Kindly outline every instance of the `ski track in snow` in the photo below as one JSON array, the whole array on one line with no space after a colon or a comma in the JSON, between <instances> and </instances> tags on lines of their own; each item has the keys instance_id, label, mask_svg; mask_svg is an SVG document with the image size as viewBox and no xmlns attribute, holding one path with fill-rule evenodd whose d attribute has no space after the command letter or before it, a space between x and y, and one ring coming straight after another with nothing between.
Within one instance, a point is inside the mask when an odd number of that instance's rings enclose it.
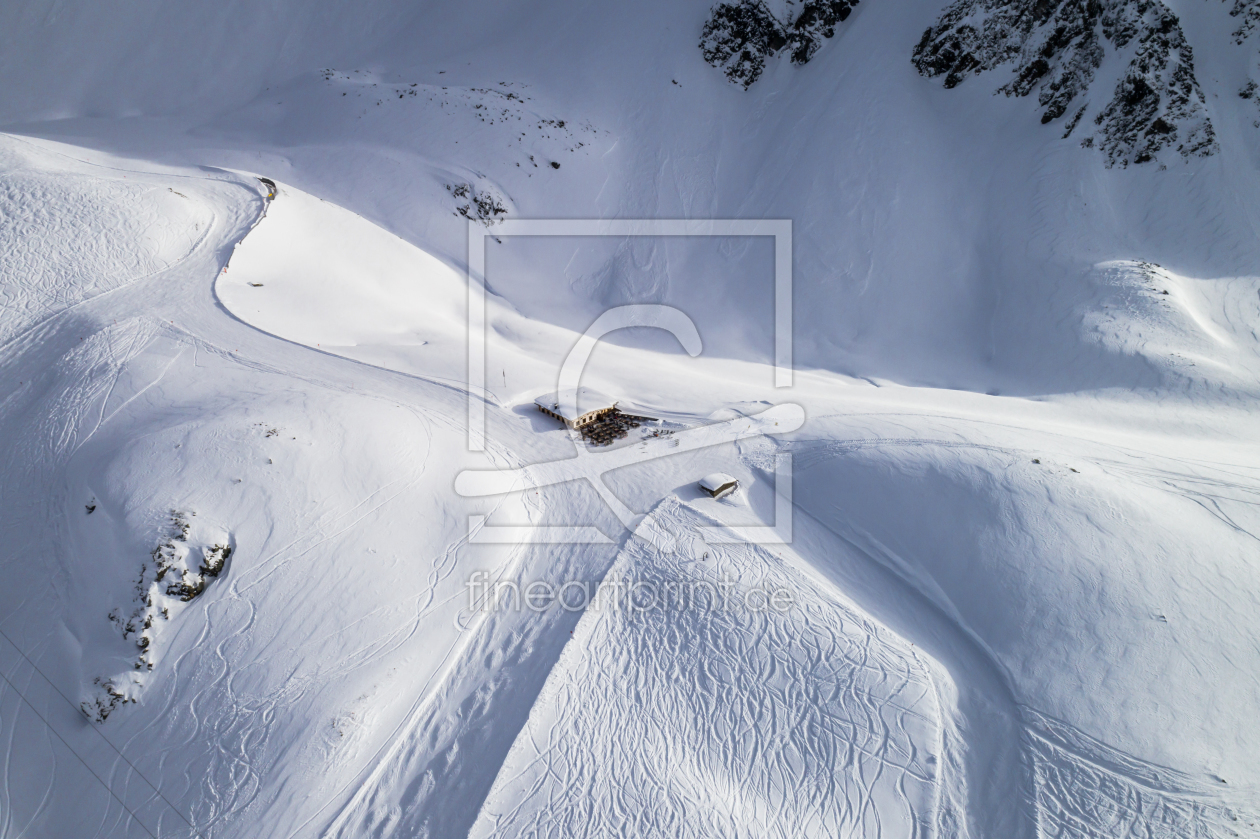
<instances>
[{"instance_id":1,"label":"ski track in snow","mask_svg":"<svg viewBox=\"0 0 1260 839\"><path fill-rule=\"evenodd\" d=\"M150 727L135 728L122 749L133 754L150 748L155 734L161 743L146 771L163 779L163 788L197 792L194 819L204 830L255 803L263 784L260 777L270 766L257 764L281 709L301 699L312 685L313 677L284 679L281 690L260 700L238 696L233 685L238 673L231 647L253 629L258 607L249 590L379 512L425 477L432 434L421 438L411 480L381 487L356 505L339 508L310 526L300 539L279 548L244 577L233 575L228 597L209 603L200 639L169 663L172 690L165 692L163 705L148 711L162 729L168 721L183 719L179 731L162 734ZM27 483L40 486L57 483L54 474L107 420L160 381L172 364L186 353L271 375L285 372L270 364L250 360L173 326L137 318L102 327L91 323L93 314L89 306L67 330L88 336L63 354L65 323L23 321L25 330L9 338L9 360L33 361L28 352L50 338L53 388L39 396L38 425L26 427L15 440L10 477L23 473ZM415 634L433 605L434 588L452 574L462 539L448 544L432 562L425 587L412 608L412 618L381 636L358 639L359 647L329 671L318 673L319 680L334 679L404 646ZM128 362L163 339L173 346L160 374L115 407L109 403ZM53 297L26 307L37 314L54 315L95 299ZM209 283L191 288L198 302L184 311L210 313L210 323L226 318L214 304ZM215 744L210 766L196 767L181 759L171 762L184 746ZM418 422L455 431L459 425L444 415L413 410ZM38 506L29 522L45 518L49 531L60 531L56 504ZM205 680L206 659L202 642L213 642L214 677ZM110 783L130 784L131 770L115 765ZM121 818L124 833L135 827L115 808L101 817L108 822ZM39 286L23 291L16 279L3 290L38 298ZM113 290L122 290L144 280L144 276L121 276ZM201 333L218 335L225 326L241 329L233 320ZM191 695L177 688L186 676L197 689ZM19 405L20 393L8 395L6 408ZM118 824L97 829L95 835L112 835ZM122 297L109 305L126 310L129 301ZM338 390L353 390L355 385L336 381ZM253 339L260 334L244 326L244 334ZM258 342L264 345L275 340L263 335ZM138 224L147 221L137 209Z\"/></svg>"},{"instance_id":2,"label":"ski track in snow","mask_svg":"<svg viewBox=\"0 0 1260 839\"><path fill-rule=\"evenodd\" d=\"M1039 839L1123 839L1127 837L1190 837L1208 839L1260 835L1260 812L1253 801L1244 801L1238 796L1223 797L1220 789L1210 789L1179 772L1138 761L1032 709L1024 709L1028 724L1025 747L1034 775L1033 803Z\"/></svg>"},{"instance_id":3,"label":"ski track in snow","mask_svg":"<svg viewBox=\"0 0 1260 839\"><path fill-rule=\"evenodd\" d=\"M631 540L607 577L615 582L737 579L737 588L789 586L797 601L789 612L712 611L594 607L582 618L497 777L470 836L771 836L778 835L965 836L964 819L942 794L941 710L931 668L914 648L836 596L787 569L763 548L704 545L694 526L713 522L671 498L652 513L657 526L679 539L683 549ZM1023 791L1037 837L1105 839L1194 836L1204 839L1260 835L1260 813L1250 804L1178 772L1134 759L1024 705L1022 759L1030 769L1031 788Z\"/></svg>"},{"instance_id":4,"label":"ski track in snow","mask_svg":"<svg viewBox=\"0 0 1260 839\"><path fill-rule=\"evenodd\" d=\"M214 213L206 206L171 188L94 176L70 170L51 173L28 165L20 151L8 146L0 156L0 251L0 307L6 314L0 326L0 347L28 328L87 299L116 290L180 264L203 242L214 224Z\"/></svg>"},{"instance_id":5,"label":"ski track in snow","mask_svg":"<svg viewBox=\"0 0 1260 839\"><path fill-rule=\"evenodd\" d=\"M964 784L945 759L943 741L953 709L943 697L941 666L826 586L793 570L764 548L703 546L694 528L713 522L671 498L652 512L656 525L680 538L681 551L632 538L613 562L609 580L712 580L725 572L746 586L789 587L797 602L788 612L591 610L539 619L493 614L453 647L408 712L342 794L350 800L330 828L346 835L444 835L441 825L458 825L475 836L745 836L858 835L881 838L965 835L967 819L942 788ZM221 236L238 229L210 212L161 222L152 251L138 256L101 238L78 248L98 278L95 285L58 284L33 266L53 258L39 249L90 217L149 227L158 223L145 198L153 187L109 187L107 207L94 205L52 176L8 177L0 208L19 222L0 228L0 294L17 315L0 334L1 365L50 336L61 341L50 370L56 386L40 397L40 425L24 429L4 463L22 475L21 486L54 485L56 471L130 402L162 381L177 360L201 352L254 374L290 374L294 359L323 358L320 384L384 389L385 373L351 379L360 366L244 328L214 306L209 284L197 294L195 333L137 317L101 327L77 345L51 316L168 270L200 249L214 227ZM268 748L285 710L332 682L409 645L427 643L421 623L435 612L437 591L450 580L467 537L450 540L430 562L413 614L325 667L274 680L280 687L261 697L237 693L241 669L235 649L257 630L262 590L315 551L379 513L426 477L438 433L460 429L444 412L412 409L428 437L405 455L416 463L410 477L381 487L352 506L312 520L303 535L269 551L208 604L198 637L164 666L170 674L163 702L144 709L156 723L132 729L122 752L141 753L159 739L161 751L145 770L182 803L191 802L194 821L206 836L250 831L234 818L268 802L268 773L285 754ZM1031 789L1019 789L1040 837L1260 836L1255 812L1181 774L1142 763L1025 707L1022 756L1031 770ZM1254 503L1255 486L1114 461L1106 464L1195 498L1227 524L1237 527L1220 502ZM501 572L507 577L545 568L556 579L602 578L605 565L578 551L557 555L521 548ZM798 466L872 445L1008 449L961 441L900 437L800 445ZM125 367L163 339L178 345L158 375L107 414ZM13 797L14 695L0 688L5 756L1 802ZM139 835L113 805L101 814L93 835ZM217 326L253 341L252 352L241 358L210 337ZM80 207L84 216L52 221L29 212L59 202ZM60 527L52 508L9 496L52 532ZM180 748L213 743L208 767L180 761ZM331 815L320 801L297 832L309 836ZM131 784L130 771L115 762L107 786ZM56 771L47 782L37 812L51 806ZM25 396L10 394L0 401L0 420ZM256 360L282 346L284 360L275 366ZM500 465L519 466L506 448L493 454ZM522 716L521 725L495 724L497 714ZM18 830L6 809L0 836ZM484 798L479 813L453 811ZM564 489L550 499L584 503ZM171 720L180 724L177 738L160 728Z\"/></svg>"},{"instance_id":6,"label":"ski track in snow","mask_svg":"<svg viewBox=\"0 0 1260 839\"><path fill-rule=\"evenodd\" d=\"M695 526L710 523L674 501L665 501L651 515L656 524L690 546L682 553L631 540L610 573L610 579L653 582L735 579L738 592L754 586L791 589L797 602L789 612L732 610L595 608L583 617L512 750L471 836L758 836L857 835L889 838L935 836L941 711L927 667L911 647L861 613L784 569L768 552L755 546L703 546Z\"/></svg>"}]
</instances>

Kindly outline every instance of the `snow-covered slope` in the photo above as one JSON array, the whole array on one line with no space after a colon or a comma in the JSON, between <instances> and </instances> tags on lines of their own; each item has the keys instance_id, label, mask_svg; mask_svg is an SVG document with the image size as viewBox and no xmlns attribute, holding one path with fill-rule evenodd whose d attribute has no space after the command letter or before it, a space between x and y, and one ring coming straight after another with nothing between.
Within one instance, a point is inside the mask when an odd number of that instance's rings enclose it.
<instances>
[{"instance_id":1,"label":"snow-covered slope","mask_svg":"<svg viewBox=\"0 0 1260 839\"><path fill-rule=\"evenodd\" d=\"M1260 47L1254 3L791 0L770 3L520 4L92 4L56 1L0 8L0 301L0 569L1 836L444 836L694 835L1035 836L1260 835L1260 452L1255 415L1260 394ZM681 309L703 339L697 358L661 330L618 330L596 348L581 382L660 420L606 450L586 447L532 408L582 334L608 307L647 303ZM768 238L501 236L503 218L775 218L792 220L794 384L775 388L774 250ZM787 609L579 605L521 608L483 586L562 586L615 599L620 581L703 582L789 595ZM469 451L466 350L469 229L486 232L486 452ZM789 544L724 544L718 536L775 524L789 455L795 520ZM804 407L801 427L736 440L721 429L783 402ZM538 544L521 525L596 527L600 543ZM480 497L463 473L521 468L511 492ZM734 497L707 499L694 481L717 470L741 480Z\"/></svg>"}]
</instances>

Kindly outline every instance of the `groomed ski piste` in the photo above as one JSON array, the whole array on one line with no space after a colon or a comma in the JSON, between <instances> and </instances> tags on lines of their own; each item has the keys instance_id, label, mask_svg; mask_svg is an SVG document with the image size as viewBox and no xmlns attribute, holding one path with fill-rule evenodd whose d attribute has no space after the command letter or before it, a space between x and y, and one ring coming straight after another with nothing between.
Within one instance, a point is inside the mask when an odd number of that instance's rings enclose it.
<instances>
[{"instance_id":1,"label":"groomed ski piste","mask_svg":"<svg viewBox=\"0 0 1260 839\"><path fill-rule=\"evenodd\" d=\"M1260 836L1260 133L1247 79L1260 77L1260 36L1241 36L1247 5L1166 3L1186 33L1216 150L1118 166L983 74L948 89L912 64L912 53L948 4L866 0L801 64L772 56L745 89L705 62L697 41L713 11L707 3L581 4L558 0L532 5L109 6L55 2L0 9L0 50L10 82L0 99L0 837L360 837L833 836L1000 839ZM670 305L695 324L700 350L659 329L621 329L597 342L580 382L655 420L607 447L587 446L534 407L584 333L606 310ZM505 236L510 219L791 219L792 384L775 386L775 250L770 237ZM469 285L485 292L484 434L470 444ZM1089 94L1100 108L1133 54L1108 45ZM717 471L739 479L735 494L710 499L696 481ZM484 236L485 275L468 278L468 240ZM530 585L562 595L534 609ZM579 527L596 541L542 538Z\"/></svg>"}]
</instances>

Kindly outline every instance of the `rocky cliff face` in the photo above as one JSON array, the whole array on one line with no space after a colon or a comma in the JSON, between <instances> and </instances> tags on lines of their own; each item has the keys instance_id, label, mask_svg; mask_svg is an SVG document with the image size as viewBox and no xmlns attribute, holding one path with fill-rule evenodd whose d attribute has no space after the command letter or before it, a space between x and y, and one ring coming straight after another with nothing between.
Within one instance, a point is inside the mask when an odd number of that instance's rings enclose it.
<instances>
[{"instance_id":1,"label":"rocky cliff face","mask_svg":"<svg viewBox=\"0 0 1260 839\"><path fill-rule=\"evenodd\" d=\"M1260 25L1260 0L1235 0L1229 13L1231 16L1239 19L1239 26L1232 34L1237 44L1241 45Z\"/></svg>"},{"instance_id":2,"label":"rocky cliff face","mask_svg":"<svg viewBox=\"0 0 1260 839\"><path fill-rule=\"evenodd\" d=\"M1109 98L1092 116L1092 131L1082 139L1082 145L1100 148L1110 166L1153 161L1168 149L1186 158L1207 156L1218 150L1215 136L1194 71L1193 55L1176 14L1157 0L958 0L925 33L913 53L913 62L923 76L942 77L948 89L969 77L1010 64L1015 77L998 89L1009 96L1026 96L1035 92L1043 109L1041 121L1046 124L1066 116L1063 136L1071 136L1089 109L1091 89L1108 48L1128 57L1127 67Z\"/></svg>"},{"instance_id":3,"label":"rocky cliff face","mask_svg":"<svg viewBox=\"0 0 1260 839\"><path fill-rule=\"evenodd\" d=\"M761 0L742 0L736 3L721 3L714 8L703 29L700 45L706 62L723 70L729 80L747 89L758 79L764 70L767 59L786 49L792 62L799 65L807 63L818 50L823 40L834 36L836 25L847 19L858 0L786 0L781 7L773 9Z\"/></svg>"},{"instance_id":4,"label":"rocky cliff face","mask_svg":"<svg viewBox=\"0 0 1260 839\"><path fill-rule=\"evenodd\" d=\"M1013 75L998 91L1012 97L1037 96L1043 124L1062 120L1063 138L1077 134L1083 146L1100 149L1110 166L1210 156L1219 149L1204 95L1195 76L1193 54L1177 16L1161 0L956 0L925 33L911 56L915 67L926 77L943 77L944 86L951 89L969 77L1004 67ZM706 61L724 72L728 80L747 89L763 74L767 61L785 50L794 64L806 64L849 15L858 0L742 0L717 4L703 28L700 46ZM1224 0L1239 23L1232 36L1241 45L1260 24L1260 0ZM1126 63L1114 90L1097 90L1096 75L1109 51Z\"/></svg>"},{"instance_id":5,"label":"rocky cliff face","mask_svg":"<svg viewBox=\"0 0 1260 839\"><path fill-rule=\"evenodd\" d=\"M1260 23L1260 0L1234 0L1229 14L1238 20L1238 26L1231 34L1237 44L1241 46L1256 30ZM1239 89L1238 94L1241 98L1250 101L1257 107L1252 121L1253 127L1260 128L1260 86L1255 77L1260 76L1260 62L1253 58L1252 71L1253 76Z\"/></svg>"}]
</instances>

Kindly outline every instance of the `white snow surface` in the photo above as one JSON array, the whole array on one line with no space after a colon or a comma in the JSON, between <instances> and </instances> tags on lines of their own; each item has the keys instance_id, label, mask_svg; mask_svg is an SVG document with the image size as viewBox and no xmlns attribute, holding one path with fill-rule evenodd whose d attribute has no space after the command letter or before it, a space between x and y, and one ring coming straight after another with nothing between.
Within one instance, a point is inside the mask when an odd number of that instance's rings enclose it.
<instances>
[{"instance_id":1,"label":"white snow surface","mask_svg":"<svg viewBox=\"0 0 1260 839\"><path fill-rule=\"evenodd\" d=\"M708 3L234 4L41 0L0 10L0 411L0 837L737 836L994 837L1260 836L1260 127L1238 88L1260 72L1255 39L1237 46L1228 4L1168 3L1182 20L1222 149L1209 159L1115 169L1038 119L1036 104L969 83L950 91L916 74L908 55L943 3L864 1L805 67L778 59L748 92L726 82L696 48ZM584 330L610 306L667 303L692 318L704 342L697 358L659 329L622 329L599 344L580 382L660 420L597 452L534 409ZM498 218L784 218L793 220L793 385L774 387L774 252L769 238L622 238L498 236ZM486 230L486 304L485 451L468 447L468 225ZM608 605L633 582L731 585L734 608ZM776 524L776 465L791 456L792 541L757 545L718 538ZM534 582L592 597L528 609L510 595ZM526 526L595 528L601 540L548 545ZM739 479L740 493L711 500L695 482L719 470ZM786 609L757 608L753 591L787 593ZM224 545L222 570L198 570Z\"/></svg>"}]
</instances>

